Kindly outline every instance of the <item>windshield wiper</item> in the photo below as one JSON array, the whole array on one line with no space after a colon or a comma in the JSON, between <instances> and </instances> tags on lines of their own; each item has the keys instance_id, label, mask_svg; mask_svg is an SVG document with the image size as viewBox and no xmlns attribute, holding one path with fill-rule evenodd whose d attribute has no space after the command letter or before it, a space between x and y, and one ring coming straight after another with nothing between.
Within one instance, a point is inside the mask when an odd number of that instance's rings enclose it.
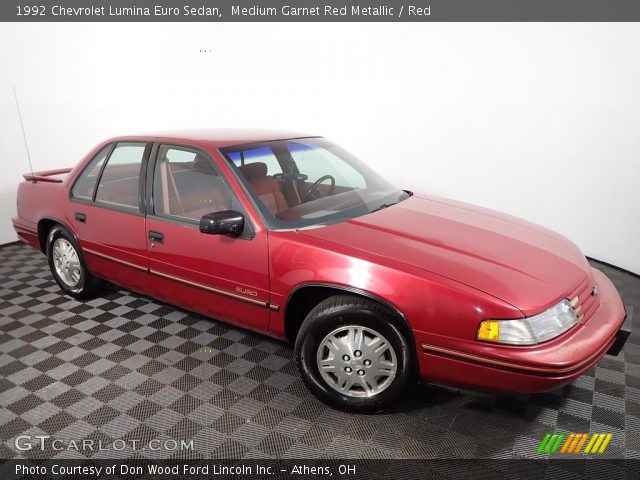
<instances>
[{"instance_id":1,"label":"windshield wiper","mask_svg":"<svg viewBox=\"0 0 640 480\"><path fill-rule=\"evenodd\" d=\"M375 209L370 211L370 213L372 213L389 207L398 203L399 202L393 202L391 203L385 203L381 204L378 208Z\"/></svg>"}]
</instances>

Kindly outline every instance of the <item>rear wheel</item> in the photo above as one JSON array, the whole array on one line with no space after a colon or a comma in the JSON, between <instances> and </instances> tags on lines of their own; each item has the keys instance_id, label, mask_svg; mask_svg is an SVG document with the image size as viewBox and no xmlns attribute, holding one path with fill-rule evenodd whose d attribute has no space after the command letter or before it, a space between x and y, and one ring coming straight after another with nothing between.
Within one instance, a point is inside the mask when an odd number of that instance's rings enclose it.
<instances>
[{"instance_id":1,"label":"rear wheel","mask_svg":"<svg viewBox=\"0 0 640 480\"><path fill-rule=\"evenodd\" d=\"M308 386L321 400L336 408L355 411L376 411L392 405L399 396L414 384L411 369L411 350L408 342L397 326L398 320L394 314L382 305L364 298L345 296L335 296L327 299L316 306L304 320L297 337L295 347L296 360L301 374Z\"/></svg>"},{"instance_id":2,"label":"rear wheel","mask_svg":"<svg viewBox=\"0 0 640 480\"><path fill-rule=\"evenodd\" d=\"M60 225L56 225L50 231L47 237L47 246L46 250L49 266L54 278L62 290L73 297L79 299L85 299L93 297L100 288L101 282L88 271L81 256L79 247L73 236L67 229Z\"/></svg>"}]
</instances>

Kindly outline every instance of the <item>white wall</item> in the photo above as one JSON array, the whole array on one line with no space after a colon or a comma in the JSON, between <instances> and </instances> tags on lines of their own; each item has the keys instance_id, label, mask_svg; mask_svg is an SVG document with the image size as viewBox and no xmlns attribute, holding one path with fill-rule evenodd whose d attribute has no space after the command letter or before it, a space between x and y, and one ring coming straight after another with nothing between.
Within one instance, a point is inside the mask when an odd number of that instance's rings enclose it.
<instances>
[{"instance_id":1,"label":"white wall","mask_svg":"<svg viewBox=\"0 0 640 480\"><path fill-rule=\"evenodd\" d=\"M262 127L302 130L327 136L353 151L402 187L452 197L509 212L557 230L576 241L587 254L640 273L640 24L185 24L3 24L0 33L0 243L15 239L9 220L15 209L15 187L27 165L11 88L17 85L35 170L72 165L96 143L108 136L160 129L199 127Z\"/></svg>"}]
</instances>

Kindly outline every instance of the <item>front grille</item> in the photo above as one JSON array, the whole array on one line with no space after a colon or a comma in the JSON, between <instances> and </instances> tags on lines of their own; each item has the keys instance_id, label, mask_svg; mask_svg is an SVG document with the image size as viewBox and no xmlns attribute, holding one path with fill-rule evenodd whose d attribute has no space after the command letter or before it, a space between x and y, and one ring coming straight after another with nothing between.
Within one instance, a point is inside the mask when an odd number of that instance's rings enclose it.
<instances>
[{"instance_id":1,"label":"front grille","mask_svg":"<svg viewBox=\"0 0 640 480\"><path fill-rule=\"evenodd\" d=\"M579 323L584 323L588 321L599 306L600 300L598 295L593 295L594 289L593 280L589 274L571 293L568 298L578 317Z\"/></svg>"}]
</instances>

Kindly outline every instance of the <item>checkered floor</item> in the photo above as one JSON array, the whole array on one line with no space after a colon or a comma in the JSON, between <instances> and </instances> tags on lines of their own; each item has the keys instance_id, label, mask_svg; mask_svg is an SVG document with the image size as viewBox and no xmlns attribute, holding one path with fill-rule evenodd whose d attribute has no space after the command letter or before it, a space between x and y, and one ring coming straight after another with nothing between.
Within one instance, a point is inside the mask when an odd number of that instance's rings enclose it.
<instances>
[{"instance_id":1,"label":"checkered floor","mask_svg":"<svg viewBox=\"0 0 640 480\"><path fill-rule=\"evenodd\" d=\"M491 397L465 395L426 385L391 412L374 415L353 415L332 410L313 398L297 374L289 346L123 291L107 290L102 297L82 304L62 295L48 271L45 256L23 245L0 247L0 458L79 458L167 457L222 458L259 457L294 458L336 457L341 458L494 458L535 457L539 441L548 432L613 432L613 439L603 456L618 458L640 458L640 314L640 279L599 264L614 282L624 298L632 334L619 357L605 357L595 368L561 391L539 395ZM46 443L43 449L17 450L15 440L18 435L50 435L59 444ZM152 439L193 443L193 450L133 449L132 440L143 446ZM85 440L101 441L105 450L79 450L60 447Z\"/></svg>"}]
</instances>

